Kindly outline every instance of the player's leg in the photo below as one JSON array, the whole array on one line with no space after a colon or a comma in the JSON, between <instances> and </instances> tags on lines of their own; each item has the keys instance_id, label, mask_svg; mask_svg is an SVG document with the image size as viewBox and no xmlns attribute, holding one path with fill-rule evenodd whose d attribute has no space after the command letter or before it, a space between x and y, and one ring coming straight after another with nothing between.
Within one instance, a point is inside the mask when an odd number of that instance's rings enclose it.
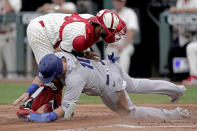
<instances>
[{"instance_id":1,"label":"player's leg","mask_svg":"<svg viewBox=\"0 0 197 131\"><path fill-rule=\"evenodd\" d=\"M132 44L130 44L125 48L124 48L120 54L120 61L119 59L121 67L127 74L129 71L130 66L130 62L131 56L132 56L134 52L134 48Z\"/></svg>"},{"instance_id":2,"label":"player's leg","mask_svg":"<svg viewBox=\"0 0 197 131\"><path fill-rule=\"evenodd\" d=\"M3 77L3 50L4 46L1 36L0 37L0 79L4 78Z\"/></svg>"},{"instance_id":3,"label":"player's leg","mask_svg":"<svg viewBox=\"0 0 197 131\"><path fill-rule=\"evenodd\" d=\"M63 86L62 83L59 83L57 86L56 84L57 88L58 89L54 90L54 96L53 100L52 100L46 104L44 106L44 112L51 112L55 109L61 105L62 95Z\"/></svg>"},{"instance_id":4,"label":"player's leg","mask_svg":"<svg viewBox=\"0 0 197 131\"><path fill-rule=\"evenodd\" d=\"M147 94L160 94L167 95L171 97L171 102L173 102L177 100L178 98L184 94L185 88L183 85L176 85L170 82L163 80L158 80L140 79L136 79L132 78L125 73L123 74L123 78L127 83L126 91L129 93Z\"/></svg>"},{"instance_id":5,"label":"player's leg","mask_svg":"<svg viewBox=\"0 0 197 131\"><path fill-rule=\"evenodd\" d=\"M36 62L39 63L39 62L42 58L43 57L48 54L54 53L53 45L51 43L48 39L48 38L45 31L44 32L44 28L41 25L38 20L36 22L35 20L33 21L28 25L27 30L27 34L28 42L31 48L32 49L36 59Z\"/></svg>"},{"instance_id":6,"label":"player's leg","mask_svg":"<svg viewBox=\"0 0 197 131\"><path fill-rule=\"evenodd\" d=\"M126 100L126 97L124 93L123 92L125 91L113 91L115 92L107 91L109 92L104 91L106 92L102 94L101 98L103 102L108 108L117 113L121 115L125 115L124 116L128 115L130 111L129 107L133 107L134 105L130 100L130 102L129 104Z\"/></svg>"},{"instance_id":7,"label":"player's leg","mask_svg":"<svg viewBox=\"0 0 197 131\"><path fill-rule=\"evenodd\" d=\"M190 43L187 47L187 57L189 62L190 70L190 74L196 76L197 76L197 67L196 69L197 65L197 42L194 42Z\"/></svg>"},{"instance_id":8,"label":"player's leg","mask_svg":"<svg viewBox=\"0 0 197 131\"><path fill-rule=\"evenodd\" d=\"M130 98L125 90L118 92L116 92L104 93L101 97L105 105L117 113L122 116L125 116L133 118L137 118L154 119L180 119L184 117L181 114L181 109L179 108L177 108L173 110L159 109L151 107L139 107L134 105L130 99ZM189 115L189 114L190 113L186 114Z\"/></svg>"},{"instance_id":9,"label":"player's leg","mask_svg":"<svg viewBox=\"0 0 197 131\"><path fill-rule=\"evenodd\" d=\"M7 73L7 78L10 79L15 79L17 78L16 71L16 34L13 33L16 33L14 29L13 28L13 32L9 32L5 34L5 39L6 37L5 43L6 41L3 52L3 56L5 61Z\"/></svg>"},{"instance_id":10,"label":"player's leg","mask_svg":"<svg viewBox=\"0 0 197 131\"><path fill-rule=\"evenodd\" d=\"M190 75L187 79L183 80L183 84L186 85L196 85L197 83L197 42L192 42L188 44L186 49L187 57L189 64Z\"/></svg>"},{"instance_id":11,"label":"player's leg","mask_svg":"<svg viewBox=\"0 0 197 131\"><path fill-rule=\"evenodd\" d=\"M149 107L137 106L133 104L128 94L125 89L126 102L130 103L132 104L128 104L130 110L131 110L129 114L127 115L132 118L135 117L133 118L138 118L155 119L180 119L188 117L190 117L190 115L187 109L183 109L178 107L178 108L171 110L169 110L158 108Z\"/></svg>"}]
</instances>

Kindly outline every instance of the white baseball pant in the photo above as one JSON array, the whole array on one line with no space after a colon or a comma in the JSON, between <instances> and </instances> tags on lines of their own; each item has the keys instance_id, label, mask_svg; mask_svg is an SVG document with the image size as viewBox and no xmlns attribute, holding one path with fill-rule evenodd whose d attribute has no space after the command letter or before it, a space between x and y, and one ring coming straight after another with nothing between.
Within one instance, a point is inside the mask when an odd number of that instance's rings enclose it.
<instances>
[{"instance_id":1,"label":"white baseball pant","mask_svg":"<svg viewBox=\"0 0 197 131\"><path fill-rule=\"evenodd\" d=\"M197 41L193 42L192 42L188 44L186 49L187 57L189 63L190 75L194 75L197 76Z\"/></svg>"},{"instance_id":2,"label":"white baseball pant","mask_svg":"<svg viewBox=\"0 0 197 131\"><path fill-rule=\"evenodd\" d=\"M130 77L125 73L123 73L123 78L127 83L126 89L124 89L124 90L128 104L128 109L129 107L130 112L128 115L129 117L140 118L160 119L180 119L181 117L179 109L177 108L173 110L159 109L151 107L142 107L134 105L129 96L128 97L128 93L132 93L139 94L137 93L144 94L161 94L170 96L172 98L178 98L184 94L185 88L184 86L179 86L174 84L167 81L156 80L140 79L135 79ZM112 110L118 113L120 108L118 107L117 103L120 92L116 91L112 91L111 88L108 87L107 86L101 96L102 101Z\"/></svg>"},{"instance_id":3,"label":"white baseball pant","mask_svg":"<svg viewBox=\"0 0 197 131\"><path fill-rule=\"evenodd\" d=\"M27 34L28 42L33 51L34 54L36 59L37 64L39 64L40 60L46 55L49 54L54 53L53 45L52 44L49 40L44 29L38 21L32 20L28 26L27 29Z\"/></svg>"},{"instance_id":4,"label":"white baseball pant","mask_svg":"<svg viewBox=\"0 0 197 131\"><path fill-rule=\"evenodd\" d=\"M126 96L126 100L128 104L128 107L130 111L127 115L128 117L135 118L153 119L180 119L181 117L180 113L177 108L173 110L159 109L160 108L146 107L138 106L134 105L129 96L128 95L127 91L124 89L125 94ZM106 89L102 95L101 94L101 98L103 102L106 106L112 110L117 113L119 113L120 108L119 107L117 104L118 98L120 92L113 91L115 92L110 91L108 91L112 89Z\"/></svg>"},{"instance_id":5,"label":"white baseball pant","mask_svg":"<svg viewBox=\"0 0 197 131\"><path fill-rule=\"evenodd\" d=\"M6 68L8 75L7 73L7 77L11 76L14 73L16 73L16 28L15 30L14 27L12 32L8 32L4 34L0 34L0 70L2 70L3 66L3 61L5 62Z\"/></svg>"}]
</instances>

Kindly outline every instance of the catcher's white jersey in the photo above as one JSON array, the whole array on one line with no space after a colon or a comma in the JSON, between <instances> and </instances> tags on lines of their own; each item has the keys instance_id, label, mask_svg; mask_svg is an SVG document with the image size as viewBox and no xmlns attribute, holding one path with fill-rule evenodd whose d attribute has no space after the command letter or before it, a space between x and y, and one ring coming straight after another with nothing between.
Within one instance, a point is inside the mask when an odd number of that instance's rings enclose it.
<instances>
[{"instance_id":1,"label":"catcher's white jersey","mask_svg":"<svg viewBox=\"0 0 197 131\"><path fill-rule=\"evenodd\" d=\"M27 28L27 35L29 44L31 47L33 51L36 58L38 64L41 59L41 58L45 56L46 54L53 53L54 50L53 47L59 39L59 32L60 28L65 21L65 17L67 16L71 16L71 14L52 13L46 15L40 16L36 18L31 21ZM73 50L73 45L72 45L74 37L75 38L81 35L86 37L86 32L85 23L81 22L72 22L65 26L65 28L63 30L63 36L60 45L62 49L67 51L70 52ZM83 18L89 18L93 16L94 15L86 14L81 14L80 16ZM41 20L44 23L40 23Z\"/></svg>"}]
</instances>

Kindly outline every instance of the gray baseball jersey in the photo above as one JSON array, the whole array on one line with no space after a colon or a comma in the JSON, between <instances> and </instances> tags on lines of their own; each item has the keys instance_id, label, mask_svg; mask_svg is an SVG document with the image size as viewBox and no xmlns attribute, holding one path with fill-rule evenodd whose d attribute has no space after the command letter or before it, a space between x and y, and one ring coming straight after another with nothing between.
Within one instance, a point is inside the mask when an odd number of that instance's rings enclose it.
<instances>
[{"instance_id":1,"label":"gray baseball jersey","mask_svg":"<svg viewBox=\"0 0 197 131\"><path fill-rule=\"evenodd\" d=\"M65 77L66 93L65 91L64 101L74 102L78 102L77 101L80 96L82 92L88 95L95 96L101 95L104 90L104 88L108 87L113 91L119 91L125 88L123 80L121 77L121 70L118 64L110 62L109 60L106 60L98 62L85 58L80 57L76 57L73 55L69 53L61 52L54 54L60 58L64 57L67 61L67 72Z\"/></svg>"},{"instance_id":2,"label":"gray baseball jersey","mask_svg":"<svg viewBox=\"0 0 197 131\"><path fill-rule=\"evenodd\" d=\"M67 61L67 72L65 76L65 81L66 89L62 104L65 105L71 102L77 102L82 92L88 95L96 96L99 95L106 106L115 112L119 113L120 108L117 104L119 100L119 91L124 91L130 112L128 114L129 117L142 118L148 118L173 119L177 119L181 118L180 108L175 108L177 109L171 110L160 109L149 107L139 107L134 105L130 99L127 93L145 93L160 94L164 94L177 99L184 93L185 87L183 86L178 86L170 82L159 80L137 79L131 78L125 73L121 70L119 65L108 60L97 62L86 58L76 57L71 54L63 52L59 52L54 54L60 58L64 57Z\"/></svg>"}]
</instances>

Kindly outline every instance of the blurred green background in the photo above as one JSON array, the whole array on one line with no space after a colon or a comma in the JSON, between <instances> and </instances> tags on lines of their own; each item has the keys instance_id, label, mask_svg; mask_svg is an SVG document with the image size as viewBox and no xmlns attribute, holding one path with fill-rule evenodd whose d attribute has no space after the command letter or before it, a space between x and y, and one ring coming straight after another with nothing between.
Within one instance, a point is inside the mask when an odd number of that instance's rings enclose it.
<instances>
[{"instance_id":1,"label":"blurred green background","mask_svg":"<svg viewBox=\"0 0 197 131\"><path fill-rule=\"evenodd\" d=\"M17 98L24 93L29 86L29 84L5 84L1 83L0 86L0 105L5 105L10 104ZM169 98L168 96L151 94L130 94L131 100L136 104L169 104ZM197 104L197 87L188 86L186 91L185 92L184 96L182 96L178 103L181 104ZM82 94L78 102L80 104L101 104L102 102L100 98L98 97L92 96L88 96L84 94ZM65 90L64 88L64 90L63 93Z\"/></svg>"}]
</instances>

